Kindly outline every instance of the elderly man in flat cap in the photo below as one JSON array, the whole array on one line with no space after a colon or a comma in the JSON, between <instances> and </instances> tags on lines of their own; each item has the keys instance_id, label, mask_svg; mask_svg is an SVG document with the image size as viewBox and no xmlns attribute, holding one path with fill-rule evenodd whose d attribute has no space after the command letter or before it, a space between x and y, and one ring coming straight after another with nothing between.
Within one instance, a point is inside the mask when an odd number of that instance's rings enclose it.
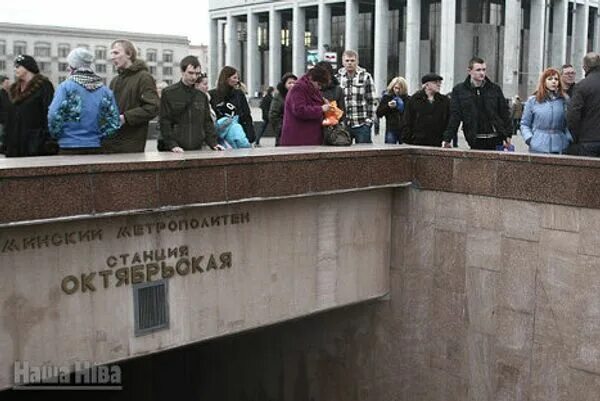
<instances>
[{"instance_id":1,"label":"elderly man in flat cap","mask_svg":"<svg viewBox=\"0 0 600 401\"><path fill-rule=\"evenodd\" d=\"M450 112L450 102L447 96L440 94L440 89L443 78L439 75L434 73L430 73L423 76L421 80L423 88L410 97L406 105L403 118L403 138L405 142L416 145L441 147L442 143L442 136L448 124Z\"/></svg>"}]
</instances>

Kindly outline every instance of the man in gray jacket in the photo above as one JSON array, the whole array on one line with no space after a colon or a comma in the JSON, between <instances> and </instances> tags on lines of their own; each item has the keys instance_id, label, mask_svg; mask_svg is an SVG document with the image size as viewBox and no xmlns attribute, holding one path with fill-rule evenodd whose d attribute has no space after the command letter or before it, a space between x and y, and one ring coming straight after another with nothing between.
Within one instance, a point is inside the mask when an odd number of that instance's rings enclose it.
<instances>
[{"instance_id":1,"label":"man in gray jacket","mask_svg":"<svg viewBox=\"0 0 600 401\"><path fill-rule=\"evenodd\" d=\"M576 144L568 153L577 154L583 156L600 156L600 53L592 52L585 55L583 62L583 68L585 72L585 78L575 85L573 95L567 106L567 124Z\"/></svg>"},{"instance_id":2,"label":"man in gray jacket","mask_svg":"<svg viewBox=\"0 0 600 401\"><path fill-rule=\"evenodd\" d=\"M180 65L182 77L180 81L162 90L160 113L160 136L158 142L158 150L179 153L189 150L199 150L205 142L213 150L224 150L221 146L217 144L217 139L214 124L210 114L210 105L206 95L195 88L195 83L201 72L199 60L194 56L186 56L181 60Z\"/></svg>"}]
</instances>

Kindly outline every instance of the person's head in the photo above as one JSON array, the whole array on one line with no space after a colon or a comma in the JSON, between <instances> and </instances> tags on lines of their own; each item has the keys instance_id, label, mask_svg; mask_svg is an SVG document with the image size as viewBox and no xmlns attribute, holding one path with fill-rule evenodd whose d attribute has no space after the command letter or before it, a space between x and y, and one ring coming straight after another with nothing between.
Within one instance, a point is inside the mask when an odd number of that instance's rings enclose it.
<instances>
[{"instance_id":1,"label":"person's head","mask_svg":"<svg viewBox=\"0 0 600 401\"><path fill-rule=\"evenodd\" d=\"M137 51L135 45L130 41L126 39L119 39L114 41L111 45L111 52L110 50L111 59L113 63L117 69L124 69L129 67L132 63L136 61L137 57Z\"/></svg>"},{"instance_id":2,"label":"person's head","mask_svg":"<svg viewBox=\"0 0 600 401\"><path fill-rule=\"evenodd\" d=\"M8 76L4 75L0 75L0 88L6 90L4 91L8 91L10 84L10 80Z\"/></svg>"},{"instance_id":3,"label":"person's head","mask_svg":"<svg viewBox=\"0 0 600 401\"><path fill-rule=\"evenodd\" d=\"M319 89L319 90L329 85L331 81L331 76L329 72L325 67L321 66L315 66L306 73L306 75L315 88Z\"/></svg>"},{"instance_id":4,"label":"person's head","mask_svg":"<svg viewBox=\"0 0 600 401\"><path fill-rule=\"evenodd\" d=\"M169 86L168 85L165 81L161 81L156 84L156 87L159 98L161 96L162 92L162 90Z\"/></svg>"},{"instance_id":5,"label":"person's head","mask_svg":"<svg viewBox=\"0 0 600 401\"><path fill-rule=\"evenodd\" d=\"M193 86L196 82L201 73L201 67L199 61L197 57L192 55L188 55L181 60L180 64L180 68L182 77L182 81L184 85L189 86Z\"/></svg>"},{"instance_id":6,"label":"person's head","mask_svg":"<svg viewBox=\"0 0 600 401\"><path fill-rule=\"evenodd\" d=\"M204 73L198 77L196 82L195 84L195 88L205 93L208 93L209 89L208 76Z\"/></svg>"},{"instance_id":7,"label":"person's head","mask_svg":"<svg viewBox=\"0 0 600 401\"><path fill-rule=\"evenodd\" d=\"M239 82L239 76L237 71L234 67L228 66L224 66L221 70L218 77L217 85L217 89L222 92L226 92L232 89L238 88Z\"/></svg>"},{"instance_id":8,"label":"person's head","mask_svg":"<svg viewBox=\"0 0 600 401\"><path fill-rule=\"evenodd\" d=\"M280 81L277 85L277 89L280 94L284 97L286 96L288 91L293 87L297 80L297 76L292 73L288 72L283 75Z\"/></svg>"},{"instance_id":9,"label":"person's head","mask_svg":"<svg viewBox=\"0 0 600 401\"><path fill-rule=\"evenodd\" d=\"M561 68L561 80L564 86L565 86L569 87L575 83L576 77L576 72L574 68L571 64L564 64Z\"/></svg>"},{"instance_id":10,"label":"person's head","mask_svg":"<svg viewBox=\"0 0 600 401\"><path fill-rule=\"evenodd\" d=\"M73 72L78 70L85 71L92 71L92 64L94 60L94 55L90 51L83 47L79 47L72 50L67 57L67 61L70 68Z\"/></svg>"},{"instance_id":11,"label":"person's head","mask_svg":"<svg viewBox=\"0 0 600 401\"><path fill-rule=\"evenodd\" d=\"M440 91L443 79L440 75L434 73L430 73L423 76L421 80L424 89L428 94L432 94L439 93Z\"/></svg>"},{"instance_id":12,"label":"person's head","mask_svg":"<svg viewBox=\"0 0 600 401\"><path fill-rule=\"evenodd\" d=\"M583 61L583 68L586 73L586 74L593 70L598 69L600 66L600 53L593 52L589 52L584 56Z\"/></svg>"},{"instance_id":13,"label":"person's head","mask_svg":"<svg viewBox=\"0 0 600 401\"><path fill-rule=\"evenodd\" d=\"M27 81L33 77L34 75L39 73L39 68L36 61L32 56L19 54L15 59L14 64L15 77L19 80L23 81Z\"/></svg>"},{"instance_id":14,"label":"person's head","mask_svg":"<svg viewBox=\"0 0 600 401\"><path fill-rule=\"evenodd\" d=\"M388 94L397 96L406 95L408 92L408 85L406 79L400 76L399 76L392 79L387 86L387 90Z\"/></svg>"},{"instance_id":15,"label":"person's head","mask_svg":"<svg viewBox=\"0 0 600 401\"><path fill-rule=\"evenodd\" d=\"M269 86L266 91L266 95L272 95L274 91L274 87L270 86Z\"/></svg>"},{"instance_id":16,"label":"person's head","mask_svg":"<svg viewBox=\"0 0 600 401\"><path fill-rule=\"evenodd\" d=\"M542 72L538 84L537 88L534 94L536 96L536 100L541 103L551 92L557 95L564 96L563 91L562 82L561 84L560 74L558 70L553 68L548 68Z\"/></svg>"},{"instance_id":17,"label":"person's head","mask_svg":"<svg viewBox=\"0 0 600 401\"><path fill-rule=\"evenodd\" d=\"M349 50L345 50L342 56L342 61L343 65L347 72L351 73L355 72L358 66L359 60L358 54L355 50L347 49Z\"/></svg>"},{"instance_id":18,"label":"person's head","mask_svg":"<svg viewBox=\"0 0 600 401\"><path fill-rule=\"evenodd\" d=\"M480 85L485 79L486 75L486 66L485 61L481 58L477 57L473 57L469 62L468 69L468 73L472 81Z\"/></svg>"},{"instance_id":19,"label":"person's head","mask_svg":"<svg viewBox=\"0 0 600 401\"><path fill-rule=\"evenodd\" d=\"M316 62L315 66L319 66L324 68L329 72L331 79L331 83L334 85L339 85L339 83L336 77L335 78L335 73L332 66L330 62L325 61L321 61L317 63Z\"/></svg>"}]
</instances>

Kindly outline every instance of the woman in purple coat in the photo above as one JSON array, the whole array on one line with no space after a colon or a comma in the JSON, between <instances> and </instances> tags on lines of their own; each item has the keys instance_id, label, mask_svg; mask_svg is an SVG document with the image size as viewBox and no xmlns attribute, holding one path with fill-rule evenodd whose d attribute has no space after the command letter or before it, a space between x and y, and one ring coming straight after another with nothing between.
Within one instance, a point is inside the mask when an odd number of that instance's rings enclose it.
<instances>
[{"instance_id":1,"label":"woman in purple coat","mask_svg":"<svg viewBox=\"0 0 600 401\"><path fill-rule=\"evenodd\" d=\"M331 76L328 70L320 66L315 66L299 79L286 96L284 117L280 143L281 146L299 146L322 145L323 141L322 129L323 113L329 110L329 105L324 99L321 94L320 89L328 85L331 79Z\"/></svg>"}]
</instances>

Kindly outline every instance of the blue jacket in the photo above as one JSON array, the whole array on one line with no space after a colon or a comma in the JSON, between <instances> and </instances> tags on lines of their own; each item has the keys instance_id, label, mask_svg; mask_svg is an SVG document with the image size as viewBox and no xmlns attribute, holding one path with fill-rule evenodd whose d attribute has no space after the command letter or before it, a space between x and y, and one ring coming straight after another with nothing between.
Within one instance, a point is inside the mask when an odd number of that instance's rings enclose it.
<instances>
[{"instance_id":1,"label":"blue jacket","mask_svg":"<svg viewBox=\"0 0 600 401\"><path fill-rule=\"evenodd\" d=\"M540 103L536 100L535 96L531 96L526 103L520 125L523 138L528 145L531 152L542 153L562 153L569 145L573 139L567 127L565 110L566 104L566 99L562 97L547 99Z\"/></svg>"},{"instance_id":2,"label":"blue jacket","mask_svg":"<svg viewBox=\"0 0 600 401\"><path fill-rule=\"evenodd\" d=\"M221 145L232 148L249 148L251 146L243 129L239 122L239 116L235 115L233 117L225 116L218 119L216 123L217 134Z\"/></svg>"},{"instance_id":3,"label":"blue jacket","mask_svg":"<svg viewBox=\"0 0 600 401\"><path fill-rule=\"evenodd\" d=\"M96 148L101 146L101 139L117 131L120 125L118 108L112 91L103 85L93 89L88 89L71 79L67 79L58 87L48 111L48 122L50 133L58 142L60 148Z\"/></svg>"}]
</instances>

